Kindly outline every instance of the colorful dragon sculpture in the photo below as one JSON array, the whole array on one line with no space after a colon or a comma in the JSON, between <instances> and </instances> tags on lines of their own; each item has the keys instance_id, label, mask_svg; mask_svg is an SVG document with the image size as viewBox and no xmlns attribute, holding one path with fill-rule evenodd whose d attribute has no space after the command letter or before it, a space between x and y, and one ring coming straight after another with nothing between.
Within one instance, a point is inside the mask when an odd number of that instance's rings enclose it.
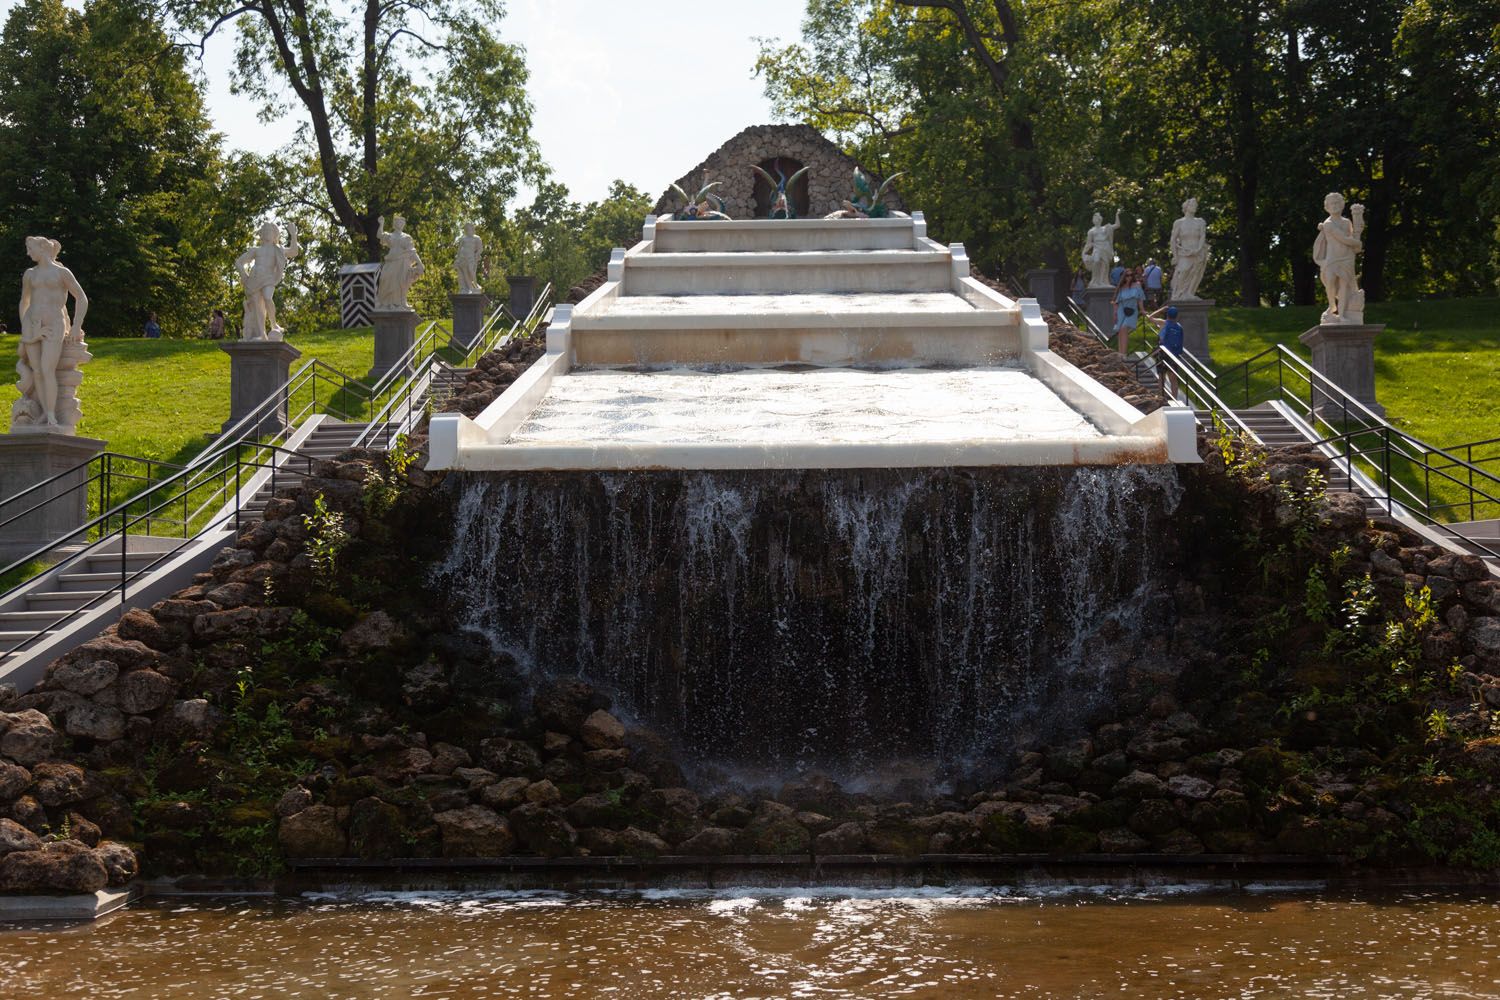
<instances>
[{"instance_id":1,"label":"colorful dragon sculpture","mask_svg":"<svg viewBox=\"0 0 1500 1000\"><path fill-rule=\"evenodd\" d=\"M781 169L778 158L773 165L778 176L774 179L769 172L756 165L751 166L752 170L769 184L774 193L769 219L795 219L796 215L787 194L788 188L809 171L811 167L803 167L788 178Z\"/></svg>"},{"instance_id":2,"label":"colorful dragon sculpture","mask_svg":"<svg viewBox=\"0 0 1500 1000\"><path fill-rule=\"evenodd\" d=\"M682 207L670 217L675 220L701 220L710 219L729 220L729 216L723 212L724 200L710 191L722 182L715 181L703 185L691 199L684 190L673 182L670 186L682 203Z\"/></svg>"},{"instance_id":3,"label":"colorful dragon sculpture","mask_svg":"<svg viewBox=\"0 0 1500 1000\"><path fill-rule=\"evenodd\" d=\"M855 196L853 201L843 201L841 209L829 214L824 218L882 218L903 216L904 213L895 212L885 204L884 199L890 186L895 179L904 175L904 171L893 174L876 188L874 179L856 167L853 173Z\"/></svg>"}]
</instances>

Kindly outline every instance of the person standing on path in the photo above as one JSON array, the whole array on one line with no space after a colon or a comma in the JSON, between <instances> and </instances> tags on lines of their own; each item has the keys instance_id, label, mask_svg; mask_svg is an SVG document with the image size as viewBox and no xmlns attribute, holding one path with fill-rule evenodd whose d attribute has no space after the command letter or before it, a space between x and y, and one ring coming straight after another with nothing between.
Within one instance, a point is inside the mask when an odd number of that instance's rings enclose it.
<instances>
[{"instance_id":1,"label":"person standing on path","mask_svg":"<svg viewBox=\"0 0 1500 1000\"><path fill-rule=\"evenodd\" d=\"M1160 306L1163 287L1163 273L1161 267L1155 262L1154 258L1148 258L1144 271L1144 284L1148 305L1152 307Z\"/></svg>"},{"instance_id":2,"label":"person standing on path","mask_svg":"<svg viewBox=\"0 0 1500 1000\"><path fill-rule=\"evenodd\" d=\"M161 337L161 329L156 315L153 311L149 315L144 327L144 336L148 339L157 339Z\"/></svg>"},{"instance_id":3,"label":"person standing on path","mask_svg":"<svg viewBox=\"0 0 1500 1000\"><path fill-rule=\"evenodd\" d=\"M1130 335L1136 328L1145 296L1139 275L1133 271L1126 271L1123 276L1121 284L1113 301L1116 308L1115 317L1119 353L1125 357L1128 353L1128 343Z\"/></svg>"},{"instance_id":4,"label":"person standing on path","mask_svg":"<svg viewBox=\"0 0 1500 1000\"><path fill-rule=\"evenodd\" d=\"M222 309L216 309L213 312L207 328L206 334L209 339L220 340L224 337L225 315Z\"/></svg>"}]
</instances>

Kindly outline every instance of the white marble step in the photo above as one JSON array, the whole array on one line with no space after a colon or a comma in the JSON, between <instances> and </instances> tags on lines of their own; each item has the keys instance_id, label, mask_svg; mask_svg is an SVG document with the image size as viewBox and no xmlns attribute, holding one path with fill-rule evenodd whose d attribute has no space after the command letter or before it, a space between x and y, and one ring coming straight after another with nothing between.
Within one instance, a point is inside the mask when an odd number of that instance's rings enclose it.
<instances>
[{"instance_id":1,"label":"white marble step","mask_svg":"<svg viewBox=\"0 0 1500 1000\"><path fill-rule=\"evenodd\" d=\"M622 286L623 296L717 294L759 294L813 292L942 292L953 286L952 258L947 250L876 250L668 253L639 254L626 258Z\"/></svg>"},{"instance_id":2,"label":"white marble step","mask_svg":"<svg viewBox=\"0 0 1500 1000\"><path fill-rule=\"evenodd\" d=\"M909 249L916 245L912 219L847 220L799 219L795 220L737 220L728 224L710 220L687 222L658 221L655 231L655 249L660 252L730 252L780 250L805 251L826 250Z\"/></svg>"},{"instance_id":3,"label":"white marble step","mask_svg":"<svg viewBox=\"0 0 1500 1000\"><path fill-rule=\"evenodd\" d=\"M768 294L628 295L606 302L599 310L573 316L573 330L604 329L711 329L807 327L837 328L871 326L989 326L1009 321L1010 313L1003 310L980 310L953 292L881 292Z\"/></svg>"}]
</instances>

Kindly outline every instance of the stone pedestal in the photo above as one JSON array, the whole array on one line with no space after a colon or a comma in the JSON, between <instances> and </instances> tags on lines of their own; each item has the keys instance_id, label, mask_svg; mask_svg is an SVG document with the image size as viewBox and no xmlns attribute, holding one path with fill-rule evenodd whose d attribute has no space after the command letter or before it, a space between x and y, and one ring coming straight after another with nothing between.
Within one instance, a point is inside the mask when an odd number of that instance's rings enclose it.
<instances>
[{"instance_id":1,"label":"stone pedestal","mask_svg":"<svg viewBox=\"0 0 1500 1000\"><path fill-rule=\"evenodd\" d=\"M0 567L53 542L63 538L86 522L89 511L88 467L76 468L104 451L106 441L62 433L25 432L0 435L0 509L0 540ZM7 503L5 499L70 470L76 470L44 488ZM23 517L17 515L42 505Z\"/></svg>"},{"instance_id":2,"label":"stone pedestal","mask_svg":"<svg viewBox=\"0 0 1500 1000\"><path fill-rule=\"evenodd\" d=\"M1376 337L1384 328L1384 324L1330 324L1315 326L1298 338L1311 348L1313 368L1344 390L1379 416L1384 416L1385 412L1375 398L1374 346ZM1315 385L1313 392L1313 404L1320 416L1334 420L1340 415L1342 408L1338 400L1319 393Z\"/></svg>"},{"instance_id":3,"label":"stone pedestal","mask_svg":"<svg viewBox=\"0 0 1500 1000\"><path fill-rule=\"evenodd\" d=\"M1215 305L1215 300L1201 299L1169 300L1167 304L1176 307L1178 311L1177 320L1183 328L1184 338L1184 350L1206 364L1212 364L1209 350L1208 333L1208 320L1209 310Z\"/></svg>"},{"instance_id":4,"label":"stone pedestal","mask_svg":"<svg viewBox=\"0 0 1500 1000\"><path fill-rule=\"evenodd\" d=\"M375 310L371 315L374 328L374 362L367 376L371 384L383 377L399 364L413 345L419 317L413 309L398 310ZM403 367L402 375L410 371L410 360L408 356Z\"/></svg>"},{"instance_id":5,"label":"stone pedestal","mask_svg":"<svg viewBox=\"0 0 1500 1000\"><path fill-rule=\"evenodd\" d=\"M449 295L452 308L452 328L450 346L466 350L472 346L478 336L490 309L490 300L484 293L457 293Z\"/></svg>"},{"instance_id":6,"label":"stone pedestal","mask_svg":"<svg viewBox=\"0 0 1500 1000\"><path fill-rule=\"evenodd\" d=\"M1027 289L1031 297L1035 298L1042 309L1047 311L1056 312L1062 297L1060 285L1061 272L1055 269L1042 268L1029 270L1026 274Z\"/></svg>"},{"instance_id":7,"label":"stone pedestal","mask_svg":"<svg viewBox=\"0 0 1500 1000\"><path fill-rule=\"evenodd\" d=\"M536 278L528 276L507 276L509 291L508 306L515 319L522 319L529 313L535 301L536 287Z\"/></svg>"},{"instance_id":8,"label":"stone pedestal","mask_svg":"<svg viewBox=\"0 0 1500 1000\"><path fill-rule=\"evenodd\" d=\"M230 415L221 427L221 433L227 433L243 418L259 407L287 383L291 363L301 357L301 351L282 340L240 340L219 343L219 349L229 354L231 360L230 399ZM258 435L274 434L286 426L288 401L284 392L277 405L267 409L257 421L252 433Z\"/></svg>"},{"instance_id":9,"label":"stone pedestal","mask_svg":"<svg viewBox=\"0 0 1500 1000\"><path fill-rule=\"evenodd\" d=\"M1084 301L1085 313L1103 335L1107 337L1113 337L1115 322L1113 300L1115 290L1109 287L1089 287L1084 290Z\"/></svg>"}]
</instances>

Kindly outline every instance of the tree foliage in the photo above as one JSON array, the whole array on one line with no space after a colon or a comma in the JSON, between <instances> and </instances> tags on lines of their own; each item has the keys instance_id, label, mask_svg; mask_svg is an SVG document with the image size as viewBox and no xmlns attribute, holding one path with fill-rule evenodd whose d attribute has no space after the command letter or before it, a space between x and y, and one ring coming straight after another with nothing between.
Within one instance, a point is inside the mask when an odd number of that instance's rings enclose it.
<instances>
[{"instance_id":1,"label":"tree foliage","mask_svg":"<svg viewBox=\"0 0 1500 1000\"><path fill-rule=\"evenodd\" d=\"M921 206L944 238L963 240L981 265L1013 271L1047 262L1072 267L1090 212L1123 206L1128 218L1117 245L1127 259L1162 256L1167 232L1185 196L1200 197L1216 249L1205 292L1254 304L1284 296L1311 302L1315 277L1309 256L1323 194L1338 188L1368 207L1364 282L1370 298L1494 290L1500 215L1500 0L1240 0L1214 5L1191 0L1076 0L809 0L800 44L763 43L758 68L778 112L836 134L858 159L910 174L903 186L907 203Z\"/></svg>"},{"instance_id":2,"label":"tree foliage","mask_svg":"<svg viewBox=\"0 0 1500 1000\"><path fill-rule=\"evenodd\" d=\"M235 91L259 101L262 117L279 118L296 105L303 121L285 157L293 161L288 180L302 182L285 191L283 201L318 216L327 232L344 235L346 259L379 259L378 222L381 216L405 214L412 232L453 231L467 211L482 217L497 216L523 176L540 176L540 161L529 135L531 110L525 89L527 73L522 49L499 40L492 27L504 17L500 0L160 0L156 4L190 48L231 25L238 29L232 80Z\"/></svg>"},{"instance_id":3,"label":"tree foliage","mask_svg":"<svg viewBox=\"0 0 1500 1000\"><path fill-rule=\"evenodd\" d=\"M493 220L492 226L500 235L497 257L509 273L534 275L540 283L551 282L559 297L575 284L604 267L614 247L628 247L638 241L644 217L652 210L653 198L631 185L616 179L604 200L583 204L572 200L565 185L550 181L541 184L531 204L514 212L511 218Z\"/></svg>"},{"instance_id":4,"label":"tree foliage","mask_svg":"<svg viewBox=\"0 0 1500 1000\"><path fill-rule=\"evenodd\" d=\"M15 304L26 259L22 240L29 234L52 236L63 244L62 260L76 272L92 300L86 326L94 335L138 335L148 312L157 311L168 334L198 331L227 293L228 266L244 219L256 213L261 192L245 180L257 169L253 157L225 160L182 56L170 49L147 4L130 0L90 0L80 11L55 0L23 0L7 17L0 47L0 241L7 263L0 271L0 298Z\"/></svg>"}]
</instances>

